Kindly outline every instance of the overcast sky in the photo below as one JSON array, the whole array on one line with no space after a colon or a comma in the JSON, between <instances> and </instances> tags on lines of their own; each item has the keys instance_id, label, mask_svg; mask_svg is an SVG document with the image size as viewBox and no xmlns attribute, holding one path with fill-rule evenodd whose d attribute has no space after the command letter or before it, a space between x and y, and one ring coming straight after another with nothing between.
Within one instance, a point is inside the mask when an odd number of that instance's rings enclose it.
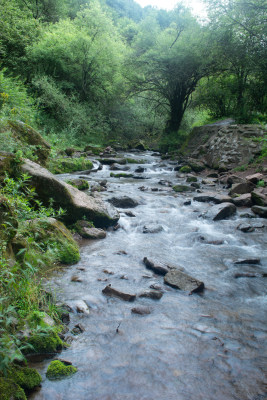
<instances>
[{"instance_id":1,"label":"overcast sky","mask_svg":"<svg viewBox=\"0 0 267 400\"><path fill-rule=\"evenodd\" d=\"M178 0L134 0L138 3L143 7L149 5L164 9L168 9L169 10L173 8L177 4ZM204 7L202 1L200 0L184 0L183 2L189 7L193 8L193 12L196 16L200 16L203 15L203 11Z\"/></svg>"}]
</instances>

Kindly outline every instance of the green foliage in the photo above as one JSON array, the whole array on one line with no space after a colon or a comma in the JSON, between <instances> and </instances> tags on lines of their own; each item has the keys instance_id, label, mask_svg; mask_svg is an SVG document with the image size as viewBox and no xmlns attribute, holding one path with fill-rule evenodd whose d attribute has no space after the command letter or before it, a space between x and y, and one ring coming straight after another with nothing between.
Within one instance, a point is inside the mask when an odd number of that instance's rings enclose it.
<instances>
[{"instance_id":1,"label":"green foliage","mask_svg":"<svg viewBox=\"0 0 267 400\"><path fill-rule=\"evenodd\" d=\"M89 184L87 180L83 179L77 179L73 180L69 180L65 182L73 186L74 187L75 187L82 191L82 190L86 190L89 189Z\"/></svg>"},{"instance_id":2,"label":"green foliage","mask_svg":"<svg viewBox=\"0 0 267 400\"><path fill-rule=\"evenodd\" d=\"M257 187L264 187L265 185L265 181L263 180L259 180L257 184Z\"/></svg>"},{"instance_id":3,"label":"green foliage","mask_svg":"<svg viewBox=\"0 0 267 400\"><path fill-rule=\"evenodd\" d=\"M73 172L77 171L88 170L92 169L93 166L92 161L83 157L79 157L81 158L71 158L54 159L50 161L49 168L50 172L56 174Z\"/></svg>"},{"instance_id":4,"label":"green foliage","mask_svg":"<svg viewBox=\"0 0 267 400\"><path fill-rule=\"evenodd\" d=\"M15 365L8 369L7 378L11 379L17 383L20 387L27 391L33 390L35 387L39 386L42 380L42 379L40 375L37 371L32 368L16 366Z\"/></svg>"},{"instance_id":5,"label":"green foliage","mask_svg":"<svg viewBox=\"0 0 267 400\"><path fill-rule=\"evenodd\" d=\"M45 330L47 331L42 331L37 334L36 334L28 339L28 343L33 347L34 352L42 354L47 353L54 353L58 350L62 349L63 345L62 341L57 334L52 330Z\"/></svg>"},{"instance_id":6,"label":"green foliage","mask_svg":"<svg viewBox=\"0 0 267 400\"><path fill-rule=\"evenodd\" d=\"M183 173L188 173L192 171L192 168L190 166L186 165L186 166L181 167L179 171Z\"/></svg>"},{"instance_id":7,"label":"green foliage","mask_svg":"<svg viewBox=\"0 0 267 400\"><path fill-rule=\"evenodd\" d=\"M19 400L27 400L26 396L22 388L16 383L13 380L0 377L0 400L12 400L10 399Z\"/></svg>"},{"instance_id":8,"label":"green foliage","mask_svg":"<svg viewBox=\"0 0 267 400\"><path fill-rule=\"evenodd\" d=\"M62 362L58 360L54 360L56 361L52 361L48 367L46 374L47 378L51 380L62 379L72 375L77 372L77 368L71 365L66 365Z\"/></svg>"}]
</instances>

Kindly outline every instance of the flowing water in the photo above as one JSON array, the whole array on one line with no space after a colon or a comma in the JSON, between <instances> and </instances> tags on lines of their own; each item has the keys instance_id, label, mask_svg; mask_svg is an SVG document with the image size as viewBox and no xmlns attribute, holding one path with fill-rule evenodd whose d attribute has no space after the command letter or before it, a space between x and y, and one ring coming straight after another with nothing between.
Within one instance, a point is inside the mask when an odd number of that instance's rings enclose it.
<instances>
[{"instance_id":1,"label":"flowing water","mask_svg":"<svg viewBox=\"0 0 267 400\"><path fill-rule=\"evenodd\" d=\"M231 219L216 222L200 217L211 205L192 201L191 205L184 206L185 199L192 198L193 194L176 194L166 186L157 183L161 180L167 180L173 183L182 183L182 179L177 178L172 165L149 153L143 153L135 156L146 160L144 180L110 178L109 166L88 177L96 181L108 179L108 191L100 195L105 199L113 196L126 195L138 200L140 205L130 210L137 216L129 217L121 210L120 229L109 231L105 240L82 242L80 262L57 273L47 284L56 294L58 301L70 304L83 300L90 307L90 314L72 313L69 328L80 322L85 328L84 333L75 336L70 347L58 356L72 362L78 369L78 373L68 379L51 382L45 378L45 373L50 359L34 365L40 372L44 379L41 390L32 395L31 400L194 400L262 400L267 398L266 361L266 281L262 274L267 273L266 222L262 219L244 219L239 215L249 210L239 209L237 215ZM164 285L163 278L146 269L142 261L144 257L165 261L184 268L186 272L204 282L206 289L202 294L191 295ZM164 293L160 301L138 297L133 304L103 296L102 289L108 284L127 292L139 294L154 284L160 285ZM241 221L264 226L251 233L244 233L235 229ZM235 265L234 261L240 258L258 258L262 259L260 265ZM131 313L131 308L143 305L151 307L151 314L142 316ZM161 225L163 230L157 233L143 233L143 227L152 224ZM235 279L234 274L252 272L256 277ZM221 245L207 244L201 237L209 241L224 241ZM83 282L71 282L72 275L77 275ZM131 171L136 170L137 164L131 164ZM140 186L145 186L149 190L141 191Z\"/></svg>"}]
</instances>

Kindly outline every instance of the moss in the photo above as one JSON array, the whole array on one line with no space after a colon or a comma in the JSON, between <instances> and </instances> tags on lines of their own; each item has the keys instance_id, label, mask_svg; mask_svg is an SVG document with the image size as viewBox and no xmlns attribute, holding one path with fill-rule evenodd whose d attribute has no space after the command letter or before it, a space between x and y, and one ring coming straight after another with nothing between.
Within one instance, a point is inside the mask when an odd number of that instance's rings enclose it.
<instances>
[{"instance_id":1,"label":"moss","mask_svg":"<svg viewBox=\"0 0 267 400\"><path fill-rule=\"evenodd\" d=\"M132 178L133 176L133 174L120 173L116 174L114 173L110 173L110 177L121 178Z\"/></svg>"},{"instance_id":2,"label":"moss","mask_svg":"<svg viewBox=\"0 0 267 400\"><path fill-rule=\"evenodd\" d=\"M47 378L51 380L55 380L64 378L72 375L77 372L77 368L71 365L66 365L62 362L58 360L54 360L56 361L52 361L48 367L46 374Z\"/></svg>"},{"instance_id":3,"label":"moss","mask_svg":"<svg viewBox=\"0 0 267 400\"><path fill-rule=\"evenodd\" d=\"M50 161L49 166L49 171L55 174L66 173L92 169L93 166L92 161L83 157L79 157L81 158L61 158L55 159Z\"/></svg>"},{"instance_id":4,"label":"moss","mask_svg":"<svg viewBox=\"0 0 267 400\"><path fill-rule=\"evenodd\" d=\"M179 171L180 172L184 173L188 173L191 172L192 168L190 166L186 165L186 166L181 167Z\"/></svg>"},{"instance_id":5,"label":"moss","mask_svg":"<svg viewBox=\"0 0 267 400\"><path fill-rule=\"evenodd\" d=\"M77 263L80 259L79 247L78 246L76 243L72 244L68 243L64 242L66 243L62 243L62 245L60 249L59 250L60 262L64 264L73 264Z\"/></svg>"},{"instance_id":6,"label":"moss","mask_svg":"<svg viewBox=\"0 0 267 400\"><path fill-rule=\"evenodd\" d=\"M193 188L185 185L176 185L171 188L176 192L180 192L191 191L192 189Z\"/></svg>"},{"instance_id":7,"label":"moss","mask_svg":"<svg viewBox=\"0 0 267 400\"><path fill-rule=\"evenodd\" d=\"M21 387L26 391L30 391L34 389L35 387L39 386L42 380L41 376L35 369L26 367L17 366L13 366L8 370L8 374L7 376L8 378L13 380Z\"/></svg>"},{"instance_id":8,"label":"moss","mask_svg":"<svg viewBox=\"0 0 267 400\"><path fill-rule=\"evenodd\" d=\"M193 176L189 176L191 177L187 177L186 182L190 183L193 182L197 182L197 178Z\"/></svg>"},{"instance_id":9,"label":"moss","mask_svg":"<svg viewBox=\"0 0 267 400\"><path fill-rule=\"evenodd\" d=\"M0 400L27 400L24 392L22 388L16 383L13 380L0 377Z\"/></svg>"},{"instance_id":10,"label":"moss","mask_svg":"<svg viewBox=\"0 0 267 400\"><path fill-rule=\"evenodd\" d=\"M76 179L72 180L69 180L65 183L67 183L80 190L84 190L89 189L89 184L87 180L83 179Z\"/></svg>"},{"instance_id":11,"label":"moss","mask_svg":"<svg viewBox=\"0 0 267 400\"><path fill-rule=\"evenodd\" d=\"M47 332L42 334L41 333L33 336L29 338L28 343L32 345L35 353L45 354L48 353L54 353L59 350L61 350L63 346L63 342L55 332L52 331L48 333Z\"/></svg>"}]
</instances>

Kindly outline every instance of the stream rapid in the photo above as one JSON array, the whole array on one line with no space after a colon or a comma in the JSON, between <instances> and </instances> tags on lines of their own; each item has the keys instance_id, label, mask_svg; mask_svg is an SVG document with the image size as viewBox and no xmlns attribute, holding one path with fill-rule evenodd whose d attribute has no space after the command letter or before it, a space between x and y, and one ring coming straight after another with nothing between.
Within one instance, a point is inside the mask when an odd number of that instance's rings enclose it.
<instances>
[{"instance_id":1,"label":"stream rapid","mask_svg":"<svg viewBox=\"0 0 267 400\"><path fill-rule=\"evenodd\" d=\"M89 308L89 314L73 312L70 316L69 331L79 322L86 330L78 335L65 334L74 337L71 346L56 357L70 361L79 371L70 378L51 382L44 376L51 359L34 364L43 377L42 388L29 398L36 400L249 400L267 400L266 317L266 275L267 269L266 220L260 219L241 218L241 214L250 211L239 207L236 215L229 219L215 222L200 216L212 205L193 201L194 193L177 194L170 187L157 183L161 180L171 181L172 185L186 182L184 178L177 178L173 162L163 161L148 151L136 154L130 153L123 156L145 160L145 172L139 175L147 179L119 178L110 177L110 169L105 165L101 171L87 175L89 181L100 182L107 179L107 191L100 194L103 200L125 195L139 201L139 206L126 210L120 209L120 228L115 231L109 229L105 240L83 240L81 247L81 259L79 263L56 272L45 284L55 295L58 302L73 305L83 300ZM165 285L162 277L147 269L142 261L144 257L160 260L184 268L186 273L204 282L206 288L202 294L190 294ZM107 284L126 292L140 294L154 285L162 287L163 297L159 300L138 297L132 304L117 298L106 297L102 292ZM260 258L260 265L234 265L238 258ZM245 233L236 229L240 223L259 224L254 232ZM152 312L148 315L137 315L132 313L131 308L148 305ZM143 227L161 225L162 231L155 233L143 233ZM235 273L255 273L255 278L242 277L235 279ZM218 184L214 187L200 189L226 193ZM59 177L65 180L82 176L83 172ZM129 164L130 168L126 173L134 172L139 164ZM81 282L70 281L74 274ZM128 216L124 213L131 210L135 217ZM183 205L187 199L191 199L191 205ZM206 243L220 240L220 245ZM143 185L146 190L140 190Z\"/></svg>"}]
</instances>

